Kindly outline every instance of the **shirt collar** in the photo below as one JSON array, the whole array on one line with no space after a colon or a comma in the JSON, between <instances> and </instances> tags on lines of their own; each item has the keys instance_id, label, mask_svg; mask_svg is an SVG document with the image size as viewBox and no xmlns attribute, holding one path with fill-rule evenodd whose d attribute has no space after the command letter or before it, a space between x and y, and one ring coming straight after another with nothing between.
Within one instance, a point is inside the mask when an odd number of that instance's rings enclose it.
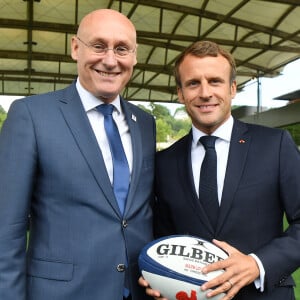
<instances>
[{"instance_id":1,"label":"shirt collar","mask_svg":"<svg viewBox=\"0 0 300 300\"><path fill-rule=\"evenodd\" d=\"M81 101L86 112L93 110L99 105L103 104L105 103L101 100L97 98L82 86L78 78L76 82L76 87L78 92L81 99ZM119 114L121 111L120 97L119 95L111 102L117 110Z\"/></svg>"},{"instance_id":2,"label":"shirt collar","mask_svg":"<svg viewBox=\"0 0 300 300\"><path fill-rule=\"evenodd\" d=\"M216 136L219 138L228 142L230 142L232 132L233 124L234 121L232 116L230 116L225 122L212 133L212 135ZM199 130L193 125L192 126L193 144L197 144L201 136L207 135L205 133Z\"/></svg>"}]
</instances>

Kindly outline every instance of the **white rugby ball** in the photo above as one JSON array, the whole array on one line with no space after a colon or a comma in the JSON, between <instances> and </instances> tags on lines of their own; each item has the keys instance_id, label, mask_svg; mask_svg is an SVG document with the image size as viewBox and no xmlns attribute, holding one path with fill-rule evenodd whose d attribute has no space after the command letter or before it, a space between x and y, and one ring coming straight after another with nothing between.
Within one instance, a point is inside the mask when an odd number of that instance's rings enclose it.
<instances>
[{"instance_id":1,"label":"white rugby ball","mask_svg":"<svg viewBox=\"0 0 300 300\"><path fill-rule=\"evenodd\" d=\"M155 240L146 245L142 250L139 256L139 267L142 275L149 284L152 289L160 291L161 295L169 300L202 300L206 299L206 292L202 292L200 288L202 284L219 275L222 274L223 270L214 271L204 275L201 270L204 266L217 261L225 259L228 257L227 253L212 243L198 237L183 235L171 235ZM217 300L224 297L224 293L209 299Z\"/></svg>"}]
</instances>

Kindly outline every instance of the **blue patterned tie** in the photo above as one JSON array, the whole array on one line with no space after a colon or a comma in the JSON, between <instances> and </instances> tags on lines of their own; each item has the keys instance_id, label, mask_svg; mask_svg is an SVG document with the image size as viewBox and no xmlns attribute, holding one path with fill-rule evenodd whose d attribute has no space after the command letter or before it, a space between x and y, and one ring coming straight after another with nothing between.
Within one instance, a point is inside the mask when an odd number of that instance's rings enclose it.
<instances>
[{"instance_id":1,"label":"blue patterned tie","mask_svg":"<svg viewBox=\"0 0 300 300\"><path fill-rule=\"evenodd\" d=\"M199 198L202 203L205 210L214 228L216 228L217 221L219 212L218 191L217 186L217 157L215 149L215 142L218 137L212 136L202 136L200 139L201 144L203 145L206 151L204 159L201 166L200 178L199 193Z\"/></svg>"},{"instance_id":2,"label":"blue patterned tie","mask_svg":"<svg viewBox=\"0 0 300 300\"><path fill-rule=\"evenodd\" d=\"M96 107L98 111L103 114L104 118L104 125L108 140L112 157L113 165L113 187L114 193L118 203L121 214L123 215L125 208L126 200L128 192L129 187L130 173L128 164L118 129L113 119L112 114L114 107L112 104L103 104Z\"/></svg>"}]
</instances>

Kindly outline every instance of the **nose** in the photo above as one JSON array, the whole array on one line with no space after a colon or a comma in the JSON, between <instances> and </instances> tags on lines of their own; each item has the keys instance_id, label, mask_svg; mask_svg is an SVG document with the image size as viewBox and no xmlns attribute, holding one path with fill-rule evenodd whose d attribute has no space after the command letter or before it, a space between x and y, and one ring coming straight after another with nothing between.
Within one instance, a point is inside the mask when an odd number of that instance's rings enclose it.
<instances>
[{"instance_id":1,"label":"nose","mask_svg":"<svg viewBox=\"0 0 300 300\"><path fill-rule=\"evenodd\" d=\"M114 52L114 49L107 49L107 50L104 54L103 58L102 59L103 64L104 64L109 67L113 67L117 64L117 60Z\"/></svg>"},{"instance_id":2,"label":"nose","mask_svg":"<svg viewBox=\"0 0 300 300\"><path fill-rule=\"evenodd\" d=\"M199 97L205 99L210 99L212 96L212 90L208 82L201 82L201 85L199 91Z\"/></svg>"}]
</instances>

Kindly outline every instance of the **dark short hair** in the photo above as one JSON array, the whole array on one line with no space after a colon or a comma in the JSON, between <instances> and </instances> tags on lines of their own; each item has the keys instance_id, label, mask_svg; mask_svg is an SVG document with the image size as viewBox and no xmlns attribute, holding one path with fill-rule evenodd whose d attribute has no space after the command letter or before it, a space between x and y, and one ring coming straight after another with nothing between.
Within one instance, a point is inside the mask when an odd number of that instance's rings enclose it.
<instances>
[{"instance_id":1,"label":"dark short hair","mask_svg":"<svg viewBox=\"0 0 300 300\"><path fill-rule=\"evenodd\" d=\"M185 49L178 57L175 62L174 73L176 85L181 88L181 83L179 71L179 68L184 59L188 55L199 57L203 57L208 56L216 57L219 55L223 56L229 63L231 67L230 80L231 84L235 80L236 76L236 66L235 61L231 53L226 50L222 48L217 44L213 42L209 41L196 41Z\"/></svg>"}]
</instances>

